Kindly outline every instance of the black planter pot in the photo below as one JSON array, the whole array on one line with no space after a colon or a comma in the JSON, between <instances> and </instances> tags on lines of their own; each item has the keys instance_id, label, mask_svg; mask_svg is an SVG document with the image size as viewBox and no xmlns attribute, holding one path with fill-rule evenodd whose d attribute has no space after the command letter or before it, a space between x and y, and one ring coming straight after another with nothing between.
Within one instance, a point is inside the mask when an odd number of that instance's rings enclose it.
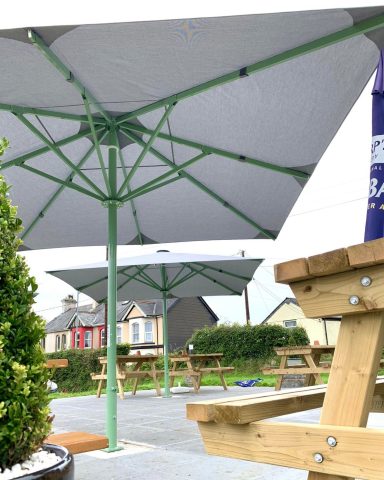
<instances>
[{"instance_id":1,"label":"black planter pot","mask_svg":"<svg viewBox=\"0 0 384 480\"><path fill-rule=\"evenodd\" d=\"M56 445L48 444L43 445L43 449L51 453L54 453L62 459L61 461L54 465L45 469L28 474L18 478L25 480L74 480L74 461L73 457L66 448Z\"/></svg>"}]
</instances>

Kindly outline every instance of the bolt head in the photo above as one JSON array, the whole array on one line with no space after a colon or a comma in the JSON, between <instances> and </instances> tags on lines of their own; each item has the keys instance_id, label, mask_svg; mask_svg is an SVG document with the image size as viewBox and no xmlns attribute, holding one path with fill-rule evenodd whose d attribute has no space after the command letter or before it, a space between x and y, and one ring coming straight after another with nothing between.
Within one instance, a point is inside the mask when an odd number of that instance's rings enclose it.
<instances>
[{"instance_id":1,"label":"bolt head","mask_svg":"<svg viewBox=\"0 0 384 480\"><path fill-rule=\"evenodd\" d=\"M349 303L352 305L358 305L360 301L359 297L355 295L352 295L349 299Z\"/></svg>"},{"instance_id":2,"label":"bolt head","mask_svg":"<svg viewBox=\"0 0 384 480\"><path fill-rule=\"evenodd\" d=\"M330 435L327 439L327 444L332 447L335 447L337 445L337 441L335 437L331 436Z\"/></svg>"},{"instance_id":3,"label":"bolt head","mask_svg":"<svg viewBox=\"0 0 384 480\"><path fill-rule=\"evenodd\" d=\"M360 280L360 282L363 287L367 287L371 285L372 281L371 277L367 276L363 276Z\"/></svg>"},{"instance_id":4,"label":"bolt head","mask_svg":"<svg viewBox=\"0 0 384 480\"><path fill-rule=\"evenodd\" d=\"M322 463L324 459L322 454L320 453L315 453L313 457L315 462L318 463Z\"/></svg>"}]
</instances>

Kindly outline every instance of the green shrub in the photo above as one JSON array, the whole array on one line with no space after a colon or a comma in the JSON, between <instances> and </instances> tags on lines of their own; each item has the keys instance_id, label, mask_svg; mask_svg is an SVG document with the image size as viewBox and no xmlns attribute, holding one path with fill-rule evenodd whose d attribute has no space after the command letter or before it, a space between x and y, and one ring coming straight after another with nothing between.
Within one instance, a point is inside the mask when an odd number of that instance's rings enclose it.
<instances>
[{"instance_id":1,"label":"green shrub","mask_svg":"<svg viewBox=\"0 0 384 480\"><path fill-rule=\"evenodd\" d=\"M274 347L279 347L291 345L304 345L310 343L305 329L298 327L288 329L278 325L260 325L254 326L230 325L222 325L214 328L208 327L195 331L191 338L186 343L186 347L189 343L194 345L194 353L214 353L218 352L223 353L223 358L226 363L238 360L259 359L261 363L265 362L274 356Z\"/></svg>"},{"instance_id":2,"label":"green shrub","mask_svg":"<svg viewBox=\"0 0 384 480\"><path fill-rule=\"evenodd\" d=\"M106 347L100 349L72 349L46 354L46 359L59 358L64 358L68 359L68 367L56 369L51 376L51 380L57 383L59 391L64 392L80 392L95 389L98 383L91 379L91 373L101 373L101 366L98 360L99 357L108 355ZM127 355L131 347L127 344L117 344L117 355Z\"/></svg>"},{"instance_id":3,"label":"green shrub","mask_svg":"<svg viewBox=\"0 0 384 480\"><path fill-rule=\"evenodd\" d=\"M16 217L17 210L7 197L9 188L0 176L0 467L4 469L24 460L38 448L51 429L47 419L49 413L48 402L47 380L48 372L44 365L44 355L39 343L45 337L45 323L31 309L34 302L33 298L37 288L34 278L29 275L29 270L23 257L16 254L21 241L16 237L22 229L20 219ZM2 138L0 147L5 144Z\"/></svg>"}]
</instances>

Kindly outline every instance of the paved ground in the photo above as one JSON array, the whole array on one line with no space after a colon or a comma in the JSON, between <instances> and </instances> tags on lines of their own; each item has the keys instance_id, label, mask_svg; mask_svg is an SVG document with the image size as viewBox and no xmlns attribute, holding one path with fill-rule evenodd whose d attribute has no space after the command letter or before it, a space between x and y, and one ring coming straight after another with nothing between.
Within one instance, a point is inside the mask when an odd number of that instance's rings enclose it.
<instances>
[{"instance_id":1,"label":"paved ground","mask_svg":"<svg viewBox=\"0 0 384 480\"><path fill-rule=\"evenodd\" d=\"M176 395L169 399L155 397L155 391L141 391L134 397L127 393L125 400L118 400L118 438L124 447L122 451L109 454L99 451L76 455L76 480L88 479L126 480L130 479L151 480L206 480L303 480L307 478L306 472L244 461L206 455L196 424L185 418L185 406L187 402L232 395L243 395L247 393L254 393L255 389L230 388L229 392L225 392L219 387L203 387L198 395L190 394ZM90 396L55 400L51 401L51 409L56 415L54 426L55 433L70 431L84 431L103 434L105 430L104 418L106 405L104 396L99 399ZM306 422L317 422L319 415L319 409L278 418ZM370 425L384 427L384 416L379 414L371 414ZM271 390L267 388L258 388L257 392Z\"/></svg>"}]
</instances>

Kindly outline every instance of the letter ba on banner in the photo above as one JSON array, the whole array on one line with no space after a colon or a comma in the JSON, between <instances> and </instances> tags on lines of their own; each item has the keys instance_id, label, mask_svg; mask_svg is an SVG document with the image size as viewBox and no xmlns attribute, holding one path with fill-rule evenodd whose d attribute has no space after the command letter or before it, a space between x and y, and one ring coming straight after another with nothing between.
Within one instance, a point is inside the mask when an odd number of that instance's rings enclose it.
<instances>
[{"instance_id":1,"label":"letter ba on banner","mask_svg":"<svg viewBox=\"0 0 384 480\"><path fill-rule=\"evenodd\" d=\"M383 51L381 51L379 63L377 68L376 77L372 93L372 137L371 160L370 184L365 233L365 241L373 240L384 237L384 64Z\"/></svg>"}]
</instances>

